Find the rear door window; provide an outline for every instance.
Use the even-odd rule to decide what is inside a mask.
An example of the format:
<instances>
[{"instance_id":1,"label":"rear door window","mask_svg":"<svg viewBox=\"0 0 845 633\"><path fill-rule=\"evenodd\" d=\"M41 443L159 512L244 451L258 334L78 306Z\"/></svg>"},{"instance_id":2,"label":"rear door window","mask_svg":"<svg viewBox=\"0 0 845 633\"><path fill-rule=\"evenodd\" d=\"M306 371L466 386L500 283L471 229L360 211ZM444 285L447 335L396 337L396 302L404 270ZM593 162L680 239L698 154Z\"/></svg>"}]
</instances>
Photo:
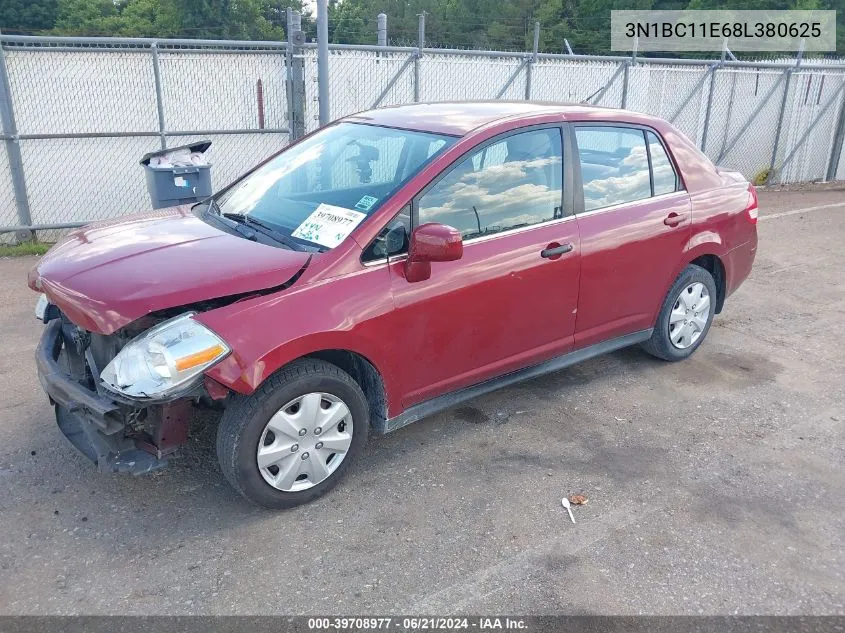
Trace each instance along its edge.
<instances>
[{"instance_id":1,"label":"rear door window","mask_svg":"<svg viewBox=\"0 0 845 633\"><path fill-rule=\"evenodd\" d=\"M678 187L678 179L673 166L667 154L663 145L655 134L649 131L645 134L648 140L648 147L650 155L654 190L653 194L654 196L675 192Z\"/></svg>"},{"instance_id":2,"label":"rear door window","mask_svg":"<svg viewBox=\"0 0 845 633\"><path fill-rule=\"evenodd\" d=\"M652 194L647 150L643 131L639 129L610 126L577 126L575 130L582 175L584 198L584 210L589 211L615 205L649 198Z\"/></svg>"}]
</instances>

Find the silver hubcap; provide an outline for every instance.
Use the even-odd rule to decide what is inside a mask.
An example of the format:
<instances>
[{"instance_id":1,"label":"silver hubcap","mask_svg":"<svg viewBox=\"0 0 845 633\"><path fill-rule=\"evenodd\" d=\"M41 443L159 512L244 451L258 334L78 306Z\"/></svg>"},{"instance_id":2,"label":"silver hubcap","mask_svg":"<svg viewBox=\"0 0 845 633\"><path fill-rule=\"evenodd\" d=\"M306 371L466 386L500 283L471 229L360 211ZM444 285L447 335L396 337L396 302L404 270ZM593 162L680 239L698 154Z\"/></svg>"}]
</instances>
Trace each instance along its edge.
<instances>
[{"instance_id":1,"label":"silver hubcap","mask_svg":"<svg viewBox=\"0 0 845 633\"><path fill-rule=\"evenodd\" d=\"M684 288L676 300L670 315L668 328L670 340L676 348L685 349L694 344L701 336L707 324L710 313L710 298L709 293L705 285L699 282L695 282Z\"/></svg>"},{"instance_id":2,"label":"silver hubcap","mask_svg":"<svg viewBox=\"0 0 845 633\"><path fill-rule=\"evenodd\" d=\"M292 400L276 412L268 422L258 443L257 464L261 475L268 484L281 491L294 492L308 489L327 479L340 465L351 446L353 430L352 416L344 402L335 396L325 393L309 393Z\"/></svg>"}]
</instances>

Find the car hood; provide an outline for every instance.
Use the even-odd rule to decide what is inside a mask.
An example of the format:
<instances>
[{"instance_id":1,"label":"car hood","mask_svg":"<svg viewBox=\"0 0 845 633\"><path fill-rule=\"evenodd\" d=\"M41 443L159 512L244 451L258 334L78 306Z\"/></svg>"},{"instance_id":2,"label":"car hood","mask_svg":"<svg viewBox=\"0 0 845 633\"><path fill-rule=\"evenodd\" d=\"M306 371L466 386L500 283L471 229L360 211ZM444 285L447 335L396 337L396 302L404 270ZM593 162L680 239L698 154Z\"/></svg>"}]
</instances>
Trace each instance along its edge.
<instances>
[{"instance_id":1,"label":"car hood","mask_svg":"<svg viewBox=\"0 0 845 633\"><path fill-rule=\"evenodd\" d=\"M30 272L28 281L31 288L43 292L77 325L91 331L108 334L149 313L206 300L265 290L285 284L307 265L310 254L265 245L232 235L210 225L194 215L187 205L90 225L69 234L54 246Z\"/></svg>"}]
</instances>

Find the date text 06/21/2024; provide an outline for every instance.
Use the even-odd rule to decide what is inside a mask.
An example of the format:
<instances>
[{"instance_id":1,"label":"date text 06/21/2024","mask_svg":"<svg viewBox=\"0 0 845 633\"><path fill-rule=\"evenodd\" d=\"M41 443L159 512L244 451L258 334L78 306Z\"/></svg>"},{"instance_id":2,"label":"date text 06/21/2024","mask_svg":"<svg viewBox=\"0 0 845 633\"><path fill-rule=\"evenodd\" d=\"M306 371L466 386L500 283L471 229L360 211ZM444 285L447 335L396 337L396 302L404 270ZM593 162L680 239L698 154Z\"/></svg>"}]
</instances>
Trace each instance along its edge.
<instances>
[{"instance_id":1,"label":"date text 06/21/2024","mask_svg":"<svg viewBox=\"0 0 845 633\"><path fill-rule=\"evenodd\" d=\"M525 620L521 618L501 617L435 617L420 617L316 617L308 619L308 629L313 631L364 630L387 630L391 629L406 630L475 630L484 631L507 630L527 630L528 626Z\"/></svg>"}]
</instances>

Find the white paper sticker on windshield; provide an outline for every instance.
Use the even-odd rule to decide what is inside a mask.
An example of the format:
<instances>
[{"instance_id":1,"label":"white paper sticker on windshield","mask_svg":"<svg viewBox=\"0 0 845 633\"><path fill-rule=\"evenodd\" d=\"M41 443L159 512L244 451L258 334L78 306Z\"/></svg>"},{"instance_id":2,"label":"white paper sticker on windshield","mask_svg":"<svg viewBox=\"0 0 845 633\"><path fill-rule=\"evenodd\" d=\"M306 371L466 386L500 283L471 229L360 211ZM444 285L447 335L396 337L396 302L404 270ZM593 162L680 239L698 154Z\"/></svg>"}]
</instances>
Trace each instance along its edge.
<instances>
[{"instance_id":1,"label":"white paper sticker on windshield","mask_svg":"<svg viewBox=\"0 0 845 633\"><path fill-rule=\"evenodd\" d=\"M364 213L332 205L322 203L291 233L292 237L306 240L330 248L334 248L339 244L367 217Z\"/></svg>"}]
</instances>

